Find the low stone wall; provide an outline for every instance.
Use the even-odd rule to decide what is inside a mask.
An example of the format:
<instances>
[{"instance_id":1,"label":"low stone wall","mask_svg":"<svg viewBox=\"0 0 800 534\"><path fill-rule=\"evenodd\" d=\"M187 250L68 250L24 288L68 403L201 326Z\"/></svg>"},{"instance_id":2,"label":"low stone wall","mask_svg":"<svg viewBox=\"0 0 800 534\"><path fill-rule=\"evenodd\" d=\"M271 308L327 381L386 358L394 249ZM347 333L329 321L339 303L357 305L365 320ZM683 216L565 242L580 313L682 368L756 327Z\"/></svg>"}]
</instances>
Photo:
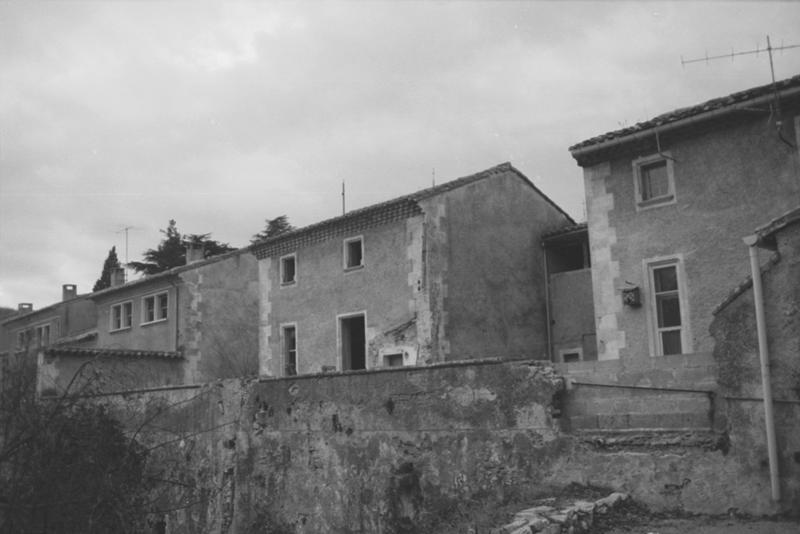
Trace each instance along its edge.
<instances>
[{"instance_id":1,"label":"low stone wall","mask_svg":"<svg viewBox=\"0 0 800 534\"><path fill-rule=\"evenodd\" d=\"M486 362L328 376L323 375L259 382L250 392L243 421L252 426L242 437L237 480L239 487L249 486L249 493L241 495L237 505L241 512L238 532L283 524L302 532L426 532L458 503L477 498L498 503L520 494L533 493L559 451L558 432L551 415L554 396L564 385L551 369L529 362L506 363Z\"/></svg>"},{"instance_id":2,"label":"low stone wall","mask_svg":"<svg viewBox=\"0 0 800 534\"><path fill-rule=\"evenodd\" d=\"M162 511L165 533L283 532L433 532L439 521L472 502L491 509L509 502L531 503L546 490L576 483L627 492L638 501L657 509L680 509L691 512L724 513L731 509L758 514L776 511L769 499L769 480L749 437L711 430L569 433L560 428L558 407L564 395L563 378L539 362L475 361L423 367L304 376L263 380L229 380L205 385L154 389L109 396L125 425L152 449L151 457L168 483L155 501Z\"/></svg>"}]
</instances>

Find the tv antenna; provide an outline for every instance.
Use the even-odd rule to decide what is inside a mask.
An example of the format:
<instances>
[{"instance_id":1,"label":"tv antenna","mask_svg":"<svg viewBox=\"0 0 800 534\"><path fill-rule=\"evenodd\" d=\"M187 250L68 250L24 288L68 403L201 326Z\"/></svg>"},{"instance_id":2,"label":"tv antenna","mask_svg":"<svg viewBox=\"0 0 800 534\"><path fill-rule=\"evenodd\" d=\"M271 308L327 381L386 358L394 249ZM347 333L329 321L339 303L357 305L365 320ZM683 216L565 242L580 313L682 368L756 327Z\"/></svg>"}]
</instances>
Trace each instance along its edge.
<instances>
[{"instance_id":1,"label":"tv antenna","mask_svg":"<svg viewBox=\"0 0 800 534\"><path fill-rule=\"evenodd\" d=\"M773 58L773 52L797 48L800 48L800 44L784 45L782 42L781 46L772 47L769 35L766 35L766 41L767 45L765 49L757 45L756 49L741 51L737 52L732 48L730 54L724 54L709 56L707 52L703 58L685 59L681 56L681 65L684 67L688 64L700 62L704 62L708 63L710 61L730 58L733 62L735 57L747 55L754 55L758 56L759 54L766 53L769 59L771 73L772 83L775 84L775 76Z\"/></svg>"},{"instance_id":2,"label":"tv antenna","mask_svg":"<svg viewBox=\"0 0 800 534\"><path fill-rule=\"evenodd\" d=\"M681 64L683 68L688 64L700 62L704 62L708 63L710 61L730 58L733 62L736 56L767 54L769 61L773 92L774 106L771 110L770 121L773 113L776 118L776 126L780 140L792 147L795 146L783 136L782 129L782 118L780 106L780 100L776 83L773 56L773 52L791 49L800 48L800 44L795 44L785 45L781 42L781 46L772 47L769 35L766 35L766 48L761 48L757 45L756 49L736 52L732 47L730 54L725 54L710 56L706 53L705 57L685 60L681 55Z\"/></svg>"},{"instance_id":3,"label":"tv antenna","mask_svg":"<svg viewBox=\"0 0 800 534\"><path fill-rule=\"evenodd\" d=\"M124 232L125 236L125 262L123 266L125 270L127 279L127 265L129 260L128 256L129 244L129 231L136 228L132 226L122 225L121 229L115 232L115 233L119 234Z\"/></svg>"}]
</instances>

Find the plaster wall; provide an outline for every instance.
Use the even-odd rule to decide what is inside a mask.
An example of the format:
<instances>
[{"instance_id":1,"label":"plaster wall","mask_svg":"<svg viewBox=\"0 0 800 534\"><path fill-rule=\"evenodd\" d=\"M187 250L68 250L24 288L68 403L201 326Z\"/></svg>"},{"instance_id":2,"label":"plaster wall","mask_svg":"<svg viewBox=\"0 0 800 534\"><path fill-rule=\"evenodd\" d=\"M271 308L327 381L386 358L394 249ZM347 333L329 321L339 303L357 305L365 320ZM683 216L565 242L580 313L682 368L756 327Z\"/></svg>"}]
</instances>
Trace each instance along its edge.
<instances>
[{"instance_id":1,"label":"plaster wall","mask_svg":"<svg viewBox=\"0 0 800 534\"><path fill-rule=\"evenodd\" d=\"M412 218L367 229L356 235L346 235L304 247L296 251L296 282L281 285L279 257L260 259L262 340L266 340L262 352L261 373L277 377L283 374L283 362L281 332L282 325L293 324L296 329L298 374L316 373L332 369L341 369L341 342L337 317L348 314L364 314L366 318L367 368L382 366L381 352L391 348L405 351L415 362L418 354L428 353L427 340L419 338L417 329L431 328L419 323L430 319L422 294L424 290L422 277L422 216ZM345 269L343 263L343 240L359 235L363 238L363 268Z\"/></svg>"},{"instance_id":2,"label":"plaster wall","mask_svg":"<svg viewBox=\"0 0 800 534\"><path fill-rule=\"evenodd\" d=\"M567 271L550 275L552 339L554 361L561 361L558 354L564 350L582 349L582 361L592 361L597 359L597 347L594 329L594 309L592 303L592 291L591 268L573 271Z\"/></svg>"},{"instance_id":3,"label":"plaster wall","mask_svg":"<svg viewBox=\"0 0 800 534\"><path fill-rule=\"evenodd\" d=\"M52 305L32 313L27 314L16 319L10 319L0 327L0 353L15 350L17 342L17 333L27 329L50 324L50 342L53 343L62 338L78 334L95 327L97 319L95 303L90 300L82 297L78 297ZM86 342L82 346L87 346ZM31 340L35 343L35 339Z\"/></svg>"},{"instance_id":4,"label":"plaster wall","mask_svg":"<svg viewBox=\"0 0 800 534\"><path fill-rule=\"evenodd\" d=\"M497 176L448 191L423 203L425 213L436 213L432 204L436 201L444 212L439 224L446 233L443 240L431 237L437 246L430 249L432 280L442 277L439 291L432 287L432 301L442 296L444 334L449 344L440 351L446 359L465 359L491 357L547 359L547 349L543 250L540 245L541 234L570 222L567 217L515 173L508 172Z\"/></svg>"},{"instance_id":5,"label":"plaster wall","mask_svg":"<svg viewBox=\"0 0 800 534\"><path fill-rule=\"evenodd\" d=\"M246 252L180 272L181 286L178 315L185 361L185 383L198 383L223 378L254 376L258 375L258 262L251 253Z\"/></svg>"},{"instance_id":6,"label":"plaster wall","mask_svg":"<svg viewBox=\"0 0 800 534\"><path fill-rule=\"evenodd\" d=\"M683 261L689 334L683 352L708 352L714 343L708 332L714 306L723 299L732 281L745 277L749 268L746 248L740 239L758 225L788 210L800 200L800 167L797 149L782 143L764 117L755 114L709 128L661 138L662 150L668 150L673 160L676 202L637 211L632 160L653 152L638 152L619 156L606 163L585 169L599 355L600 359L645 358L653 354L651 304L644 289L648 286L643 262L648 259L680 255ZM620 290L629 283L643 289L643 306L639 308L622 307Z\"/></svg>"},{"instance_id":7,"label":"plaster wall","mask_svg":"<svg viewBox=\"0 0 800 534\"><path fill-rule=\"evenodd\" d=\"M800 496L800 285L800 225L797 222L777 233L777 249L780 259L769 267L762 275L769 358L769 371L773 397L781 488L784 504L793 504L796 512ZM711 326L711 333L715 340L714 356L719 366L720 392L726 400L727 416L732 437L747 453L744 461L757 474L765 492L769 494L769 479L763 403L759 401L763 395L752 287L743 292L717 312ZM764 260L771 252L761 250L761 256Z\"/></svg>"},{"instance_id":8,"label":"plaster wall","mask_svg":"<svg viewBox=\"0 0 800 534\"><path fill-rule=\"evenodd\" d=\"M177 351L179 344L176 313L178 309L177 304L178 287L162 279L152 283L148 283L116 291L110 295L97 299L97 326L98 332L97 347L160 351ZM164 292L168 292L168 316L166 320L142 325L142 317L143 297ZM110 315L111 306L127 301L132 301L132 327L116 331L111 331Z\"/></svg>"}]
</instances>

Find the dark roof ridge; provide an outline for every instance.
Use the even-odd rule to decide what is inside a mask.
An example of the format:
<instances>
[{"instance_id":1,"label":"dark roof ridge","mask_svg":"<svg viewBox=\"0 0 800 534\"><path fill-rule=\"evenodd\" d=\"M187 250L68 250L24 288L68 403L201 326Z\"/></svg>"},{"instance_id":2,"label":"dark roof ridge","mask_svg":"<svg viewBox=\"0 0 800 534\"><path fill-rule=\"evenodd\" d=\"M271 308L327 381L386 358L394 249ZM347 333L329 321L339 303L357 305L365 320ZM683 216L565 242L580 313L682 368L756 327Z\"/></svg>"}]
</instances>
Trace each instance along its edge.
<instances>
[{"instance_id":1,"label":"dark roof ridge","mask_svg":"<svg viewBox=\"0 0 800 534\"><path fill-rule=\"evenodd\" d=\"M639 122L632 126L612 131L584 140L569 147L570 153L582 149L589 150L593 147L612 140L618 140L648 130L674 123L684 119L709 113L731 107L744 102L768 95L773 92L773 84L770 83L732 93L728 95L711 99L696 105L678 108L659 115L651 119ZM775 82L774 89L780 92L789 89L800 87L800 74L789 78Z\"/></svg>"},{"instance_id":2,"label":"dark roof ridge","mask_svg":"<svg viewBox=\"0 0 800 534\"><path fill-rule=\"evenodd\" d=\"M350 211L342 215L330 218L268 238L251 245L254 252L269 245L326 227L336 225L345 221L351 220L391 206L407 203L417 204L418 202L438 195L502 173L511 172L515 174L536 191L543 198L567 217L569 221L574 222L568 214L537 187L521 172L509 162L504 162L487 169L405 195Z\"/></svg>"},{"instance_id":3,"label":"dark roof ridge","mask_svg":"<svg viewBox=\"0 0 800 534\"><path fill-rule=\"evenodd\" d=\"M109 287L86 295L86 297L93 299L97 297L101 297L119 290L128 288L154 281L158 281L183 272L215 263L222 260L244 253L251 252L252 244L238 249L206 258L202 260L179 266L174 267L168 270L139 278L118 286Z\"/></svg>"}]
</instances>

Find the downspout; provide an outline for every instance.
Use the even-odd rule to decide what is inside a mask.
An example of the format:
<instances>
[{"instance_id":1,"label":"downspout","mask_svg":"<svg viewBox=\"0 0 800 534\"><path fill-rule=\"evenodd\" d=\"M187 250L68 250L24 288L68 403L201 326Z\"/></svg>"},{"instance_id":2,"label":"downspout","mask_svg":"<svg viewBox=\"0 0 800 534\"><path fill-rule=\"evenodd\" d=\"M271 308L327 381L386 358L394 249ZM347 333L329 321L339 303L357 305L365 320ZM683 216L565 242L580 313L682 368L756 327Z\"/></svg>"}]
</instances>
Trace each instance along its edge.
<instances>
[{"instance_id":1,"label":"downspout","mask_svg":"<svg viewBox=\"0 0 800 534\"><path fill-rule=\"evenodd\" d=\"M553 362L552 338L551 327L551 320L550 285L549 272L547 259L547 250L543 241L541 242L543 262L545 297L546 325L547 347L547 353L549 361Z\"/></svg>"},{"instance_id":2,"label":"downspout","mask_svg":"<svg viewBox=\"0 0 800 534\"><path fill-rule=\"evenodd\" d=\"M765 415L766 434L770 474L772 501L780 501L780 484L773 409L769 364L769 358L764 307L761 273L757 248L758 238L755 234L744 238L743 240L749 248L750 265L752 274L752 282L756 319L759 352Z\"/></svg>"}]
</instances>

